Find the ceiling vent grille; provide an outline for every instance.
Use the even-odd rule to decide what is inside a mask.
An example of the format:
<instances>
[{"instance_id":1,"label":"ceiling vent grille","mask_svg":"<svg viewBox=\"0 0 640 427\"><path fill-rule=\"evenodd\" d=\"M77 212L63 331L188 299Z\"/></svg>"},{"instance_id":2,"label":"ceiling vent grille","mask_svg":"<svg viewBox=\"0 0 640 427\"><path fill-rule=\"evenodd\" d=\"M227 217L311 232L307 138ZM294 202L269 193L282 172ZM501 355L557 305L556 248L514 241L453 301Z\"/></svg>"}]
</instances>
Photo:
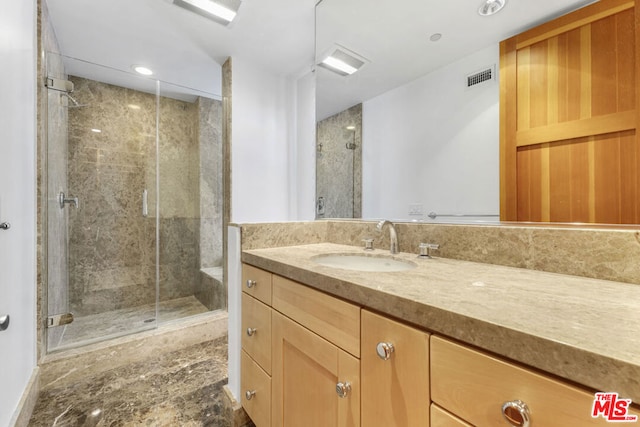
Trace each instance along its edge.
<instances>
[{"instance_id":1,"label":"ceiling vent grille","mask_svg":"<svg viewBox=\"0 0 640 427\"><path fill-rule=\"evenodd\" d=\"M479 71L473 73L466 76L466 89L471 88L482 84L488 82L495 80L495 65L485 68Z\"/></svg>"}]
</instances>

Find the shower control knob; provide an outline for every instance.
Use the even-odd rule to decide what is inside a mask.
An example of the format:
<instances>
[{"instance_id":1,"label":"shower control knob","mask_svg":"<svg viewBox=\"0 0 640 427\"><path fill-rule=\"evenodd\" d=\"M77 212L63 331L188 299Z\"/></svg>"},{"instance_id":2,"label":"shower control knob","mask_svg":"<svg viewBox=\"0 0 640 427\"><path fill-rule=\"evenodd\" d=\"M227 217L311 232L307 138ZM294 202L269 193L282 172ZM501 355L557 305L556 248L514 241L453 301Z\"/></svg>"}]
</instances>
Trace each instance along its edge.
<instances>
[{"instance_id":1,"label":"shower control knob","mask_svg":"<svg viewBox=\"0 0 640 427\"><path fill-rule=\"evenodd\" d=\"M249 279L249 280L246 281L246 284L247 288L251 288L256 286L257 284L258 283L254 280Z\"/></svg>"},{"instance_id":2,"label":"shower control knob","mask_svg":"<svg viewBox=\"0 0 640 427\"><path fill-rule=\"evenodd\" d=\"M11 226L11 224L7 222L4 222L0 223L0 229L3 230L9 230Z\"/></svg>"}]
</instances>

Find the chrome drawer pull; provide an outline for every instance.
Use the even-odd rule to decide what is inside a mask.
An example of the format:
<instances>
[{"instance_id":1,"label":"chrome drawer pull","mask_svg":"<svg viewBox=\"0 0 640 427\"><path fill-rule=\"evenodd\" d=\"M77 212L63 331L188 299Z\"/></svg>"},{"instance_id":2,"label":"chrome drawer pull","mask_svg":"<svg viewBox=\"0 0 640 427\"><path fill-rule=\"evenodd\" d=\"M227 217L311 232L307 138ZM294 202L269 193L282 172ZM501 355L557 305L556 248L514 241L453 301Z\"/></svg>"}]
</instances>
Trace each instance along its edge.
<instances>
[{"instance_id":1,"label":"chrome drawer pull","mask_svg":"<svg viewBox=\"0 0 640 427\"><path fill-rule=\"evenodd\" d=\"M528 406L523 401L519 400L515 400L513 401L505 402L502 406L502 415L512 426L517 427L530 427L530 412Z\"/></svg>"},{"instance_id":2,"label":"chrome drawer pull","mask_svg":"<svg viewBox=\"0 0 640 427\"><path fill-rule=\"evenodd\" d=\"M256 392L255 390L249 390L245 392L245 398L248 400L250 400L255 396Z\"/></svg>"},{"instance_id":3,"label":"chrome drawer pull","mask_svg":"<svg viewBox=\"0 0 640 427\"><path fill-rule=\"evenodd\" d=\"M391 356L395 349L392 343L385 342L381 342L377 344L376 348L376 352L379 357L383 360L389 360Z\"/></svg>"},{"instance_id":4,"label":"chrome drawer pull","mask_svg":"<svg viewBox=\"0 0 640 427\"><path fill-rule=\"evenodd\" d=\"M246 333L249 337L253 336L257 331L257 329L255 328L249 328L251 327L247 328Z\"/></svg>"},{"instance_id":5,"label":"chrome drawer pull","mask_svg":"<svg viewBox=\"0 0 640 427\"><path fill-rule=\"evenodd\" d=\"M257 282L254 280L252 280L250 279L246 281L246 284L247 288L251 288L257 285Z\"/></svg>"}]
</instances>

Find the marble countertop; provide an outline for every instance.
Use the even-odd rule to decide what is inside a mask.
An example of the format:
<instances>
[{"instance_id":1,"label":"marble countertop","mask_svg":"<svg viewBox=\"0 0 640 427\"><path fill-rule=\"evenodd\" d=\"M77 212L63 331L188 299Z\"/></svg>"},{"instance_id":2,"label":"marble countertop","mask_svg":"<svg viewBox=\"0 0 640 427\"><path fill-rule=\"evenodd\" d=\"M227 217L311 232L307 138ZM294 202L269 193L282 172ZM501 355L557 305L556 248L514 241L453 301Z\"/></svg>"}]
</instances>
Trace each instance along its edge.
<instances>
[{"instance_id":1,"label":"marble countertop","mask_svg":"<svg viewBox=\"0 0 640 427\"><path fill-rule=\"evenodd\" d=\"M612 391L640 403L640 285L622 283L508 267L442 258L420 259L414 254L401 253L393 257L419 264L415 269L399 272L371 272L353 271L322 266L313 261L314 256L332 253L351 254L390 255L388 250L365 251L357 247L325 243L307 245L247 250L242 252L242 261L342 298L438 333L498 354L599 391Z\"/></svg>"}]
</instances>

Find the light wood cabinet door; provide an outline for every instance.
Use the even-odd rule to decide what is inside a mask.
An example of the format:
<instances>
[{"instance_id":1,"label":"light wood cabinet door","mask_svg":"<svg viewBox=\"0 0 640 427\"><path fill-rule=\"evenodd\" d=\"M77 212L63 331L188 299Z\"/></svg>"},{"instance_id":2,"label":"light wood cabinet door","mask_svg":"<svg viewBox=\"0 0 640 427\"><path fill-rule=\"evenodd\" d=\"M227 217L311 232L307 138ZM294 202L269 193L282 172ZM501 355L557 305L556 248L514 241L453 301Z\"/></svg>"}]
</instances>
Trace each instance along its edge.
<instances>
[{"instance_id":1,"label":"light wood cabinet door","mask_svg":"<svg viewBox=\"0 0 640 427\"><path fill-rule=\"evenodd\" d=\"M429 334L371 312L362 309L361 323L362 327L361 336L361 380L362 392L361 415L363 427L390 426L429 426L430 385L429 380ZM393 350L386 361L378 355L378 344L381 344L381 352L391 344Z\"/></svg>"},{"instance_id":2,"label":"light wood cabinet door","mask_svg":"<svg viewBox=\"0 0 640 427\"><path fill-rule=\"evenodd\" d=\"M360 425L360 386L359 382L360 370L359 360L290 319L274 311L272 315L272 362L272 426L304 427L356 427ZM337 383L349 384L350 390L345 397L339 397L337 391Z\"/></svg>"}]
</instances>

